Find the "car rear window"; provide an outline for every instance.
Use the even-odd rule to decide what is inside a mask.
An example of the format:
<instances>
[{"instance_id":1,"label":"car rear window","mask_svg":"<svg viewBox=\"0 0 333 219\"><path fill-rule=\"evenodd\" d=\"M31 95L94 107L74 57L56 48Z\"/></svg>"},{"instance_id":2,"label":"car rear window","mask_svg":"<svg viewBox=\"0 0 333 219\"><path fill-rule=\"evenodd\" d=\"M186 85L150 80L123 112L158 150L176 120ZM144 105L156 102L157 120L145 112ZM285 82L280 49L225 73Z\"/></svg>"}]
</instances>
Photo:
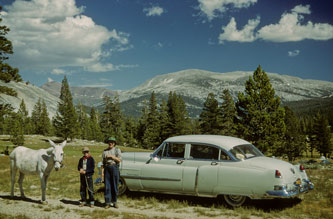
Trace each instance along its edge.
<instances>
[{"instance_id":1,"label":"car rear window","mask_svg":"<svg viewBox=\"0 0 333 219\"><path fill-rule=\"evenodd\" d=\"M253 157L264 156L260 151L261 150L257 149L254 145L248 144L244 144L246 145L239 145L234 147L230 150L231 154L233 154L236 159L241 160L253 158Z\"/></svg>"},{"instance_id":2,"label":"car rear window","mask_svg":"<svg viewBox=\"0 0 333 219\"><path fill-rule=\"evenodd\" d=\"M214 160L218 160L219 153L219 149L218 148L207 145L193 144L191 146L190 158L197 159L203 159Z\"/></svg>"}]
</instances>

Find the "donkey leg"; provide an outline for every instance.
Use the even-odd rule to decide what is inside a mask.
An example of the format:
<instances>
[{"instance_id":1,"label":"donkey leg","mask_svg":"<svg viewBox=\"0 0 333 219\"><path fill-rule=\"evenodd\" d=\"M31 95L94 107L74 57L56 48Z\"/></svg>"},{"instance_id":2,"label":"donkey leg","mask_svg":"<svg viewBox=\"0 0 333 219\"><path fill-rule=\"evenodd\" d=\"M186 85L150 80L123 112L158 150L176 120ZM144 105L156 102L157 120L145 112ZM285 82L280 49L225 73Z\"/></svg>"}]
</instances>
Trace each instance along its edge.
<instances>
[{"instance_id":1,"label":"donkey leg","mask_svg":"<svg viewBox=\"0 0 333 219\"><path fill-rule=\"evenodd\" d=\"M25 174L21 172L20 171L19 180L18 180L21 196L21 197L25 197L23 189L23 182Z\"/></svg>"},{"instance_id":2,"label":"donkey leg","mask_svg":"<svg viewBox=\"0 0 333 219\"><path fill-rule=\"evenodd\" d=\"M10 160L11 178L11 197L14 197L14 192L15 178L17 170L17 168L16 168L14 160Z\"/></svg>"},{"instance_id":3,"label":"donkey leg","mask_svg":"<svg viewBox=\"0 0 333 219\"><path fill-rule=\"evenodd\" d=\"M46 193L45 195L46 187L46 181L44 176L45 175L41 173L40 175L40 179L42 192L42 204L47 204L46 199Z\"/></svg>"}]
</instances>

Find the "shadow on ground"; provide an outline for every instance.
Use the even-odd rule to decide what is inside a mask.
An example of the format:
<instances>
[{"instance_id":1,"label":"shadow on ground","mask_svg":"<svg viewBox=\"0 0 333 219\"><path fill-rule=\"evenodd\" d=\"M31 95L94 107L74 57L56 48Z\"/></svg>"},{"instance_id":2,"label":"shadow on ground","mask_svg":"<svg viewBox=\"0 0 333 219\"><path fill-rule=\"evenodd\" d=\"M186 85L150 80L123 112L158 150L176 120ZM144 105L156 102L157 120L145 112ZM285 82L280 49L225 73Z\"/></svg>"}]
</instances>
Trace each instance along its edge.
<instances>
[{"instance_id":1,"label":"shadow on ground","mask_svg":"<svg viewBox=\"0 0 333 219\"><path fill-rule=\"evenodd\" d=\"M73 205L78 206L80 205L80 201L75 200L71 200L63 199L59 201L67 205ZM95 202L94 206L97 207L103 207L105 206L104 203L98 202L100 201L95 201Z\"/></svg>"},{"instance_id":2,"label":"shadow on ground","mask_svg":"<svg viewBox=\"0 0 333 219\"><path fill-rule=\"evenodd\" d=\"M161 202L173 200L177 200L180 202L187 202L189 206L200 206L208 208L215 206L221 206L226 208L230 208L226 204L222 198L213 198L199 197L189 196L177 195L161 194L155 193L133 192L126 192L126 196L134 200L139 200L143 198L150 198L148 197L154 198ZM278 211L286 209L291 208L301 203L302 200L299 198L291 198L289 199L281 199L251 200L247 200L247 202L242 206L246 208L251 208L264 211L265 212Z\"/></svg>"},{"instance_id":3,"label":"shadow on ground","mask_svg":"<svg viewBox=\"0 0 333 219\"><path fill-rule=\"evenodd\" d=\"M41 200L35 200L25 197L21 197L13 196L15 197L7 196L0 196L0 198L9 200L13 200L22 201L29 202L37 204L41 204L42 203Z\"/></svg>"}]
</instances>

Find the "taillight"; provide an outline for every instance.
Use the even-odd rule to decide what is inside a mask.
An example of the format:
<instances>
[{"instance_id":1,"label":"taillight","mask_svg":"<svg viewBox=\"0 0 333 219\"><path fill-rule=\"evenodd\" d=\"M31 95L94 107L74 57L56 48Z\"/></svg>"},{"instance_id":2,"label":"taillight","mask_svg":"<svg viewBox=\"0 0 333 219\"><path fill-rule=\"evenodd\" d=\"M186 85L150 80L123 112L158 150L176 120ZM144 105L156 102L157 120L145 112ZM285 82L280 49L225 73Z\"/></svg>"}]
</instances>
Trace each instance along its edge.
<instances>
[{"instance_id":1,"label":"taillight","mask_svg":"<svg viewBox=\"0 0 333 219\"><path fill-rule=\"evenodd\" d=\"M305 169L303 165L300 165L300 171L304 171Z\"/></svg>"},{"instance_id":2,"label":"taillight","mask_svg":"<svg viewBox=\"0 0 333 219\"><path fill-rule=\"evenodd\" d=\"M280 171L278 170L276 170L275 173L275 177L277 178L281 178L282 176Z\"/></svg>"}]
</instances>

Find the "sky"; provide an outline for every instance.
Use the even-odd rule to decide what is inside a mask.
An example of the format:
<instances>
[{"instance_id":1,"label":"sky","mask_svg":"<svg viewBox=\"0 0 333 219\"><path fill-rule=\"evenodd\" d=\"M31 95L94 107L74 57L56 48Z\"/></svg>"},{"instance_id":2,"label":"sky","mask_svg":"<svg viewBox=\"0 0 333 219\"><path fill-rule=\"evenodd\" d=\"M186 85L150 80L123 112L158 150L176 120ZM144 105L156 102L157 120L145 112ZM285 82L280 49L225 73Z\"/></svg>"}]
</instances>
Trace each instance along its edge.
<instances>
[{"instance_id":1,"label":"sky","mask_svg":"<svg viewBox=\"0 0 333 219\"><path fill-rule=\"evenodd\" d=\"M327 0L23 0L0 0L0 4L3 8L0 15L2 19L1 25L6 25L11 31L5 36L13 43L14 53L7 62L12 66L19 68L22 79L38 86L52 80L61 82L66 75L70 86L104 87L114 90L127 90L133 88L158 75L189 69L198 69L222 73L236 71L254 71L260 64L264 71L309 79L333 81L333 0Z\"/></svg>"}]
</instances>

